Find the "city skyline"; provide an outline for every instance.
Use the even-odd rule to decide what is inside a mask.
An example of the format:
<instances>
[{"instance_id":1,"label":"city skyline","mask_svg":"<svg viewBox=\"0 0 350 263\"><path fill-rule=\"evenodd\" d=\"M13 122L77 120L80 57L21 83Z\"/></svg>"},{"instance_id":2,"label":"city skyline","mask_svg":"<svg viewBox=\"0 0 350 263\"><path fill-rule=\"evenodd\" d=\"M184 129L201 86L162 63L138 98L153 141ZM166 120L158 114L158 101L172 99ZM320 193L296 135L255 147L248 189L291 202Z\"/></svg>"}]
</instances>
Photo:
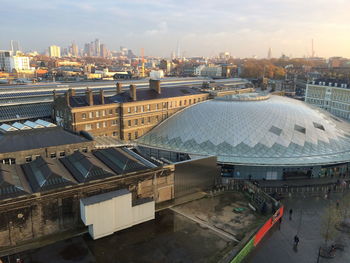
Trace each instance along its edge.
<instances>
[{"instance_id":1,"label":"city skyline","mask_svg":"<svg viewBox=\"0 0 350 263\"><path fill-rule=\"evenodd\" d=\"M251 57L255 55L260 58L266 57L268 48L272 48L274 57L279 57L282 53L295 57L312 56L311 39L314 39L315 55L325 57L337 56L350 57L349 40L350 19L345 13L350 7L350 3L343 0L330 1L320 0L309 2L298 0L289 0L281 2L275 0L249 1L244 2L223 0L214 2L208 1L150 1L132 0L127 2L106 0L97 2L91 1L50 1L50 3L40 0L28 3L17 1L3 1L2 6L7 12L1 15L0 24L7 25L1 29L3 33L0 37L0 49L9 49L11 40L18 40L24 50L32 50L43 51L51 45L66 47L75 41L81 50L84 44L98 37L111 50L118 50L120 46L126 46L139 54L141 48L145 48L145 55L169 57L172 51L177 51L178 42L181 48L181 56L213 56L223 51L229 51L234 57Z\"/></svg>"}]
</instances>

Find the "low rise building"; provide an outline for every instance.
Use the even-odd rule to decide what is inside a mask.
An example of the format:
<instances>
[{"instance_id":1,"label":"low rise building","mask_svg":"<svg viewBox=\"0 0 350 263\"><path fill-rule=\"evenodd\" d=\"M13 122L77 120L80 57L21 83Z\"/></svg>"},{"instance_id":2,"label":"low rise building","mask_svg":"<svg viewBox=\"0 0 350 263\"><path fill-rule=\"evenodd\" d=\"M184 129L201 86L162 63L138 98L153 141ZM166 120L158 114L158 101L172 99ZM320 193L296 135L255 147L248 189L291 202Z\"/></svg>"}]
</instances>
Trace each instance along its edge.
<instances>
[{"instance_id":1,"label":"low rise building","mask_svg":"<svg viewBox=\"0 0 350 263\"><path fill-rule=\"evenodd\" d=\"M5 70L3 71L11 72L14 70L18 71L22 71L31 70L29 57L22 55L18 53L17 55L13 55L11 51L0 51L0 70Z\"/></svg>"},{"instance_id":2,"label":"low rise building","mask_svg":"<svg viewBox=\"0 0 350 263\"><path fill-rule=\"evenodd\" d=\"M223 71L222 66L218 65L208 65L210 66L205 66L198 69L196 73L198 74L198 72L200 76L207 77L213 77L211 78L219 77L217 78L222 77L223 73Z\"/></svg>"},{"instance_id":3,"label":"low rise building","mask_svg":"<svg viewBox=\"0 0 350 263\"><path fill-rule=\"evenodd\" d=\"M92 140L85 137L74 134L52 124L46 127L42 124L48 122L40 121L32 122L28 121L24 123L17 122L10 125L4 124L0 126L0 163L5 164L22 164L30 162L40 157L44 158L55 159L63 157L77 151L85 152L89 152L94 148L94 143Z\"/></svg>"},{"instance_id":4,"label":"low rise building","mask_svg":"<svg viewBox=\"0 0 350 263\"><path fill-rule=\"evenodd\" d=\"M326 110L337 116L345 119L350 120L350 90L348 84L344 83L325 81L313 81L312 83L307 85L305 96L305 102L316 106Z\"/></svg>"},{"instance_id":5,"label":"low rise building","mask_svg":"<svg viewBox=\"0 0 350 263\"><path fill-rule=\"evenodd\" d=\"M174 199L174 166L170 165L159 167L150 164L140 156L136 159L121 148L111 148L86 153L82 152L76 152L58 159L45 158L41 156L29 163L18 165L0 164L0 249L14 247L20 243L31 242L36 239L62 232L70 233L83 232L85 228L81 221L84 217L80 212L80 203L87 198L97 199L100 195L112 193L116 191L123 191L128 193L129 202L136 208L144 200L148 200L153 206L140 207L152 216L147 218L138 216L134 210L134 221L128 219L124 227L154 218L154 205ZM108 207L99 211L101 220L109 215ZM121 215L124 211L120 205L112 208ZM93 222L95 228L98 222Z\"/></svg>"}]
</instances>

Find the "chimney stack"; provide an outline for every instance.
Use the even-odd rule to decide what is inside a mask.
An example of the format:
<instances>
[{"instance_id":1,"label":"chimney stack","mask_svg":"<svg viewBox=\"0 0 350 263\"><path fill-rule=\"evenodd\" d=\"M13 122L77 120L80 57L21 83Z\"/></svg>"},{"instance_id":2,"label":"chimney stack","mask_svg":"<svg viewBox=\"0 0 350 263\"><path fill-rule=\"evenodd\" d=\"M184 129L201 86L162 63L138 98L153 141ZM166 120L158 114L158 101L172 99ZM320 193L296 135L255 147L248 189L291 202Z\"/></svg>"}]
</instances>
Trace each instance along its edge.
<instances>
[{"instance_id":1,"label":"chimney stack","mask_svg":"<svg viewBox=\"0 0 350 263\"><path fill-rule=\"evenodd\" d=\"M118 82L116 84L116 88L117 94L119 94L123 92L122 84Z\"/></svg>"},{"instance_id":2,"label":"chimney stack","mask_svg":"<svg viewBox=\"0 0 350 263\"><path fill-rule=\"evenodd\" d=\"M75 90L71 88L68 90L70 96L75 96L76 94Z\"/></svg>"},{"instance_id":3,"label":"chimney stack","mask_svg":"<svg viewBox=\"0 0 350 263\"><path fill-rule=\"evenodd\" d=\"M161 94L160 81L161 80L156 80L150 79L149 83L150 89L156 90L155 91L159 94Z\"/></svg>"},{"instance_id":4,"label":"chimney stack","mask_svg":"<svg viewBox=\"0 0 350 263\"><path fill-rule=\"evenodd\" d=\"M100 89L100 98L101 104L105 104L104 97L104 90L102 89Z\"/></svg>"},{"instance_id":5,"label":"chimney stack","mask_svg":"<svg viewBox=\"0 0 350 263\"><path fill-rule=\"evenodd\" d=\"M136 85L132 85L134 84L130 85L130 96L134 102L135 101L137 100L136 93Z\"/></svg>"},{"instance_id":6,"label":"chimney stack","mask_svg":"<svg viewBox=\"0 0 350 263\"><path fill-rule=\"evenodd\" d=\"M91 106L93 105L93 94L92 89L91 91L88 87L86 90L86 99L90 107Z\"/></svg>"}]
</instances>

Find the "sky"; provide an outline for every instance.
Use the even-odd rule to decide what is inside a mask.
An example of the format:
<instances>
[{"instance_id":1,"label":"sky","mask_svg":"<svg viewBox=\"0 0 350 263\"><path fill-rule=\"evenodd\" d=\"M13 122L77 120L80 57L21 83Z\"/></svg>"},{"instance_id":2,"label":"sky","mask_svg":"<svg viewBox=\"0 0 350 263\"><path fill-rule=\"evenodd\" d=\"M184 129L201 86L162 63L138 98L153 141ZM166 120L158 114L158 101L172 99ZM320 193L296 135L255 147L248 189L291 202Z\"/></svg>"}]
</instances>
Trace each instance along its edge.
<instances>
[{"instance_id":1,"label":"sky","mask_svg":"<svg viewBox=\"0 0 350 263\"><path fill-rule=\"evenodd\" d=\"M178 42L182 56L214 56L226 50L236 57L251 57L255 55L260 58L266 57L270 46L274 57L279 57L282 53L294 57L311 56L311 40L314 39L314 48L317 56L327 57L336 56L350 57L350 0L214 0L58 0L0 0L0 49L9 49L11 39L18 40L25 51L32 50L43 51L50 45L55 44L65 48L74 41L82 48L84 44L97 38L111 50L118 50L120 46L128 47L138 54L143 47L146 55L169 57L172 51L176 51Z\"/></svg>"}]
</instances>

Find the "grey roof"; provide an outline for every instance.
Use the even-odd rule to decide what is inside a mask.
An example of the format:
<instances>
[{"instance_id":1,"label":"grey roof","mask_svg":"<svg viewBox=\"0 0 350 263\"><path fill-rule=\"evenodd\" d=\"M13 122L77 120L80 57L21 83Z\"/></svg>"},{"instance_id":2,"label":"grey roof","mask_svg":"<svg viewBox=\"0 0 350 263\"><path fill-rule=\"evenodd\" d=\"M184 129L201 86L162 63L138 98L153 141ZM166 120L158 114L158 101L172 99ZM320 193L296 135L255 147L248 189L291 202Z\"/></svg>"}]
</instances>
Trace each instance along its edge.
<instances>
[{"instance_id":1,"label":"grey roof","mask_svg":"<svg viewBox=\"0 0 350 263\"><path fill-rule=\"evenodd\" d=\"M122 174L132 172L136 172L136 171L148 169L149 167L139 161L125 152L117 148L106 148L108 149L103 149L95 151L93 153L97 158L117 174Z\"/></svg>"},{"instance_id":2,"label":"grey roof","mask_svg":"<svg viewBox=\"0 0 350 263\"><path fill-rule=\"evenodd\" d=\"M66 169L60 164L58 160L49 159L38 157L35 161L22 165L23 170L30 185L34 192L44 191L66 186L76 184L76 182Z\"/></svg>"},{"instance_id":3,"label":"grey roof","mask_svg":"<svg viewBox=\"0 0 350 263\"><path fill-rule=\"evenodd\" d=\"M87 142L87 139L78 135L66 131L59 127L55 127L51 128L46 128L26 130L22 130L4 133L0 133L0 153L13 152L34 149L62 145L80 143Z\"/></svg>"},{"instance_id":4,"label":"grey roof","mask_svg":"<svg viewBox=\"0 0 350 263\"><path fill-rule=\"evenodd\" d=\"M24 176L22 169L17 165L10 165L0 164L0 199L11 198L31 193L31 189L29 185Z\"/></svg>"},{"instance_id":5,"label":"grey roof","mask_svg":"<svg viewBox=\"0 0 350 263\"><path fill-rule=\"evenodd\" d=\"M341 120L326 112L296 100L278 96L272 96L262 101L214 100L199 103L179 112L166 120L147 134L137 140L140 145L155 148L192 154L218 156L218 162L238 164L261 165L307 165L349 162L350 158L350 124Z\"/></svg>"},{"instance_id":6,"label":"grey roof","mask_svg":"<svg viewBox=\"0 0 350 263\"><path fill-rule=\"evenodd\" d=\"M113 172L108 169L100 167L96 162L94 158L90 158L93 156L88 157L87 155L80 152L75 152L73 154L60 159L60 160L78 182L87 182L93 180L102 179L108 177L114 176Z\"/></svg>"},{"instance_id":7,"label":"grey roof","mask_svg":"<svg viewBox=\"0 0 350 263\"><path fill-rule=\"evenodd\" d=\"M184 96L200 94L204 93L188 87L161 87L161 94L158 94L155 90L151 89L137 89L137 95L136 93L137 101L149 100L165 98L177 97ZM111 100L117 102L127 102L132 101L129 92L124 92L117 95L108 98Z\"/></svg>"},{"instance_id":8,"label":"grey roof","mask_svg":"<svg viewBox=\"0 0 350 263\"><path fill-rule=\"evenodd\" d=\"M203 92L187 87L161 87L161 94L158 94L155 90L151 89L137 89L137 101L149 100L165 98L184 96L199 94L203 94ZM116 103L131 102L133 101L130 96L129 91L125 91L121 93L113 96L105 96L104 102L107 104ZM70 105L73 107L82 107L89 106L86 96L70 96ZM101 103L100 94L94 94L93 97L94 105L100 105Z\"/></svg>"},{"instance_id":9,"label":"grey roof","mask_svg":"<svg viewBox=\"0 0 350 263\"><path fill-rule=\"evenodd\" d=\"M20 120L36 118L46 118L51 117L52 109L52 103L38 103L34 104L23 104L7 106L0 106L0 122L6 122Z\"/></svg>"}]
</instances>

